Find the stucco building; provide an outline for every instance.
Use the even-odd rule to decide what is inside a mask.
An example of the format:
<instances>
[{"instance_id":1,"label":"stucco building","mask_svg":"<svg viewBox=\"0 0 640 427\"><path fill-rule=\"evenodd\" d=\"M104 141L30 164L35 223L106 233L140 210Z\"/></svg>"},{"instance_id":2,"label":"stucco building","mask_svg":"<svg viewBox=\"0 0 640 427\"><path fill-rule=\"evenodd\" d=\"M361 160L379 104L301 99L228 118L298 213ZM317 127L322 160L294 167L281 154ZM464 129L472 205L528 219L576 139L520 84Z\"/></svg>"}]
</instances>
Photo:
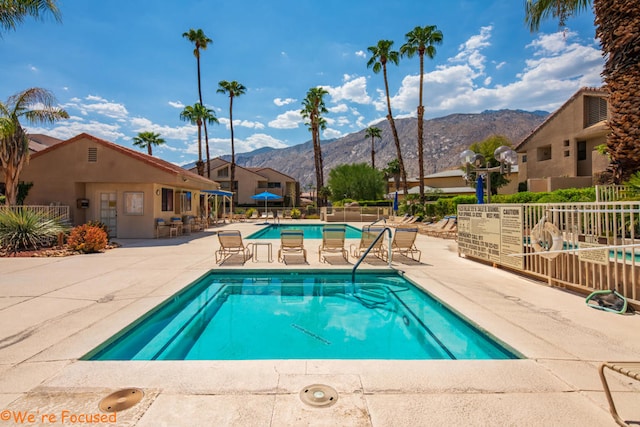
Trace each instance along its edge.
<instances>
[{"instance_id":1,"label":"stucco building","mask_svg":"<svg viewBox=\"0 0 640 427\"><path fill-rule=\"evenodd\" d=\"M576 93L527 137L515 147L518 157L519 173L518 182L526 182L528 190L536 192L551 191L558 189L588 187L596 184L598 175L604 171L609 164L607 157L597 151L596 147L606 143L606 137L610 130L606 123L609 112L607 91L603 89L583 88Z\"/></svg>"},{"instance_id":2,"label":"stucco building","mask_svg":"<svg viewBox=\"0 0 640 427\"><path fill-rule=\"evenodd\" d=\"M26 205L68 205L70 209L70 219L75 226L90 221L101 221L109 227L111 237L126 238L151 238L155 236L155 218L162 218L168 221L173 217L200 216L205 214L208 194L204 190L212 191L220 188L217 183L158 158L109 142L88 134L84 133L70 139L52 145L32 154L29 163L25 165L20 176L21 181L34 183L25 201Z\"/></svg>"}]
</instances>

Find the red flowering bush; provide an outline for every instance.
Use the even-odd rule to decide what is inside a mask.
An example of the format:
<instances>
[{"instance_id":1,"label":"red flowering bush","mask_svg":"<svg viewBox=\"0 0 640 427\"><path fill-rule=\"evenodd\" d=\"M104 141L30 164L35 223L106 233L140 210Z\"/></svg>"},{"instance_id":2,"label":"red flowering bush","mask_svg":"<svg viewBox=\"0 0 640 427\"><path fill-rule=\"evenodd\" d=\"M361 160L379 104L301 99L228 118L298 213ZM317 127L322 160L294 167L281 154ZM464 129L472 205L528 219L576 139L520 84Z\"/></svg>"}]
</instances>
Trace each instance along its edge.
<instances>
[{"instance_id":1,"label":"red flowering bush","mask_svg":"<svg viewBox=\"0 0 640 427\"><path fill-rule=\"evenodd\" d=\"M86 253L92 253L99 252L105 249L108 243L107 233L99 226L89 224L85 224L73 228L70 233L67 239L67 245L70 250Z\"/></svg>"}]
</instances>

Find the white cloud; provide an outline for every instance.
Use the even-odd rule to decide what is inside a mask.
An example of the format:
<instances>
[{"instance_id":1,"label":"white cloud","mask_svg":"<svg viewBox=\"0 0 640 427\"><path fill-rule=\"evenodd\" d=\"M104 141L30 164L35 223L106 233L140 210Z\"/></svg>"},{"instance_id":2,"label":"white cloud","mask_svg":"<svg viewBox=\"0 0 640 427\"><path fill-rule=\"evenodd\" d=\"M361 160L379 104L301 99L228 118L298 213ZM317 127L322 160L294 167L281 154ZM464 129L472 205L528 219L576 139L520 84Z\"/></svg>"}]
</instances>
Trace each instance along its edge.
<instances>
[{"instance_id":1,"label":"white cloud","mask_svg":"<svg viewBox=\"0 0 640 427\"><path fill-rule=\"evenodd\" d=\"M571 42L574 34L569 32L548 35L542 34L525 47L533 50L523 69L512 83L492 86L493 78L485 73L484 66L486 59L480 50L489 45L491 27L483 27L479 35L472 36L468 41L460 45L460 51L445 64L424 75L425 117L434 117L455 113L477 112L487 109L499 109L504 108L553 111L582 86L600 86L603 61L600 50L593 46ZM418 103L419 75L409 75L404 78L398 91L392 98L392 108L398 117L407 114L415 116ZM379 98L373 104L379 112L386 108L383 91L378 89ZM498 62L496 68L500 68L506 63Z\"/></svg>"},{"instance_id":2,"label":"white cloud","mask_svg":"<svg viewBox=\"0 0 640 427\"><path fill-rule=\"evenodd\" d=\"M337 130L329 128L326 128L322 133L323 138L328 139L340 138L344 135L343 133Z\"/></svg>"},{"instance_id":3,"label":"white cloud","mask_svg":"<svg viewBox=\"0 0 640 427\"><path fill-rule=\"evenodd\" d=\"M268 123L269 127L277 129L293 129L298 128L299 124L303 121L301 116L299 110L291 110L279 115L273 120Z\"/></svg>"},{"instance_id":4,"label":"white cloud","mask_svg":"<svg viewBox=\"0 0 640 427\"><path fill-rule=\"evenodd\" d=\"M109 141L114 141L120 138L124 138L125 134L121 132L121 127L117 124L109 124L92 121L87 122L75 119L77 120L65 120L57 122L52 128L27 127L29 133L40 133L64 140L69 139L83 133L87 133L102 139Z\"/></svg>"},{"instance_id":5,"label":"white cloud","mask_svg":"<svg viewBox=\"0 0 640 427\"><path fill-rule=\"evenodd\" d=\"M328 111L332 113L342 113L350 111L349 110L349 108L346 103L345 105L344 103L333 107L328 108Z\"/></svg>"},{"instance_id":6,"label":"white cloud","mask_svg":"<svg viewBox=\"0 0 640 427\"><path fill-rule=\"evenodd\" d=\"M177 109L184 109L185 105L180 101L169 101L168 104L172 107L176 108Z\"/></svg>"},{"instance_id":7,"label":"white cloud","mask_svg":"<svg viewBox=\"0 0 640 427\"><path fill-rule=\"evenodd\" d=\"M89 95L85 99L86 102L77 98L72 98L71 102L63 105L63 108L68 109L78 109L82 115L86 116L92 113L115 119L122 119L127 117L129 113L123 104L108 101L98 96Z\"/></svg>"},{"instance_id":8,"label":"white cloud","mask_svg":"<svg viewBox=\"0 0 640 427\"><path fill-rule=\"evenodd\" d=\"M131 119L129 122L132 132L136 134L140 132L144 132L148 131L158 133L165 139L176 139L185 141L197 135L197 126L189 124L186 124L182 126L175 127L156 124L146 118L135 117Z\"/></svg>"},{"instance_id":9,"label":"white cloud","mask_svg":"<svg viewBox=\"0 0 640 427\"><path fill-rule=\"evenodd\" d=\"M331 97L331 101L335 103L343 100L346 101L362 104L369 104L371 101L371 97L367 94L366 85L366 77L358 77L346 81L342 86L335 87L327 86L321 86L328 92Z\"/></svg>"},{"instance_id":10,"label":"white cloud","mask_svg":"<svg viewBox=\"0 0 640 427\"><path fill-rule=\"evenodd\" d=\"M265 125L260 122L256 122L245 120L240 120L236 119L234 122L234 128L239 127L243 127L253 129L264 129ZM230 129L230 120L227 118L219 118L219 123L225 126L226 129Z\"/></svg>"},{"instance_id":11,"label":"white cloud","mask_svg":"<svg viewBox=\"0 0 640 427\"><path fill-rule=\"evenodd\" d=\"M279 98L275 98L273 101L275 105L280 106L282 106L290 104L296 101L296 99L292 98L284 98L286 99Z\"/></svg>"},{"instance_id":12,"label":"white cloud","mask_svg":"<svg viewBox=\"0 0 640 427\"><path fill-rule=\"evenodd\" d=\"M362 50L360 50L355 52L355 55L362 58L366 58L367 57L366 53Z\"/></svg>"}]
</instances>

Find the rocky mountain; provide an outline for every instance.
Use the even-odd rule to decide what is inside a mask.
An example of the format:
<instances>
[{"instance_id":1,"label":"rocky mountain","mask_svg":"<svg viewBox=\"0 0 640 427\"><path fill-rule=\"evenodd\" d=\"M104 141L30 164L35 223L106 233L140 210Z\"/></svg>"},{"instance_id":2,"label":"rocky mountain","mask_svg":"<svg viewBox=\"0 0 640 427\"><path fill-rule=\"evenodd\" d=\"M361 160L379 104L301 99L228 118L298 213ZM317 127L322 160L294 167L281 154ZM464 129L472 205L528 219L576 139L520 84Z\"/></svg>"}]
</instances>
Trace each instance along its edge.
<instances>
[{"instance_id":1,"label":"rocky mountain","mask_svg":"<svg viewBox=\"0 0 640 427\"><path fill-rule=\"evenodd\" d=\"M498 111L486 111L479 114L456 114L424 121L424 145L425 175L459 166L459 153L475 142L479 142L492 135L505 135L515 146L548 117L546 112L529 112L518 110L500 110ZM306 184L315 184L315 177L312 141L283 149L263 149L236 155L236 164L246 167L270 167L297 179L303 188ZM363 162L371 164L371 139L365 137L365 129L338 139L322 141L322 150L325 180L327 180L329 171L337 165ZM417 118L395 119L396 128L401 142L402 153L408 177L416 177L418 172L417 137ZM396 149L388 122L384 120L375 125L382 130L382 138L375 141L375 164L378 169L386 167L389 162L396 158Z\"/></svg>"}]
</instances>

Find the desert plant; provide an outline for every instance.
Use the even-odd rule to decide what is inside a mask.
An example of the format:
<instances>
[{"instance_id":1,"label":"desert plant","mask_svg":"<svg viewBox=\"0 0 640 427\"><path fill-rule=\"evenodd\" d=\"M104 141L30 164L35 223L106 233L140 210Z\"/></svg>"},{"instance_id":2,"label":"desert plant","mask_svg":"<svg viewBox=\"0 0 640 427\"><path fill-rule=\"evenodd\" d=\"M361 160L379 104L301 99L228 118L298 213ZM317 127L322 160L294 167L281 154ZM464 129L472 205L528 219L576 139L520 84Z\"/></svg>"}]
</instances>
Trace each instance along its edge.
<instances>
[{"instance_id":1,"label":"desert plant","mask_svg":"<svg viewBox=\"0 0 640 427\"><path fill-rule=\"evenodd\" d=\"M97 221L89 221L88 220L87 225L97 227L103 230L107 235L107 240L109 240L110 239L108 226L104 223L96 220Z\"/></svg>"},{"instance_id":2,"label":"desert plant","mask_svg":"<svg viewBox=\"0 0 640 427\"><path fill-rule=\"evenodd\" d=\"M291 215L292 219L299 219L301 216L301 212L299 209L295 208L294 207L291 211Z\"/></svg>"},{"instance_id":3,"label":"desert plant","mask_svg":"<svg viewBox=\"0 0 640 427\"><path fill-rule=\"evenodd\" d=\"M0 210L0 247L10 253L15 253L21 250L34 250L39 248L52 246L57 240L58 234L66 232L67 228L58 221L54 219L50 219L44 215L26 208L20 209Z\"/></svg>"},{"instance_id":4,"label":"desert plant","mask_svg":"<svg viewBox=\"0 0 640 427\"><path fill-rule=\"evenodd\" d=\"M99 252L105 249L108 243L107 234L100 226L85 224L83 225L77 226L72 229L67 240L67 245L70 250L85 253L92 253Z\"/></svg>"}]
</instances>

